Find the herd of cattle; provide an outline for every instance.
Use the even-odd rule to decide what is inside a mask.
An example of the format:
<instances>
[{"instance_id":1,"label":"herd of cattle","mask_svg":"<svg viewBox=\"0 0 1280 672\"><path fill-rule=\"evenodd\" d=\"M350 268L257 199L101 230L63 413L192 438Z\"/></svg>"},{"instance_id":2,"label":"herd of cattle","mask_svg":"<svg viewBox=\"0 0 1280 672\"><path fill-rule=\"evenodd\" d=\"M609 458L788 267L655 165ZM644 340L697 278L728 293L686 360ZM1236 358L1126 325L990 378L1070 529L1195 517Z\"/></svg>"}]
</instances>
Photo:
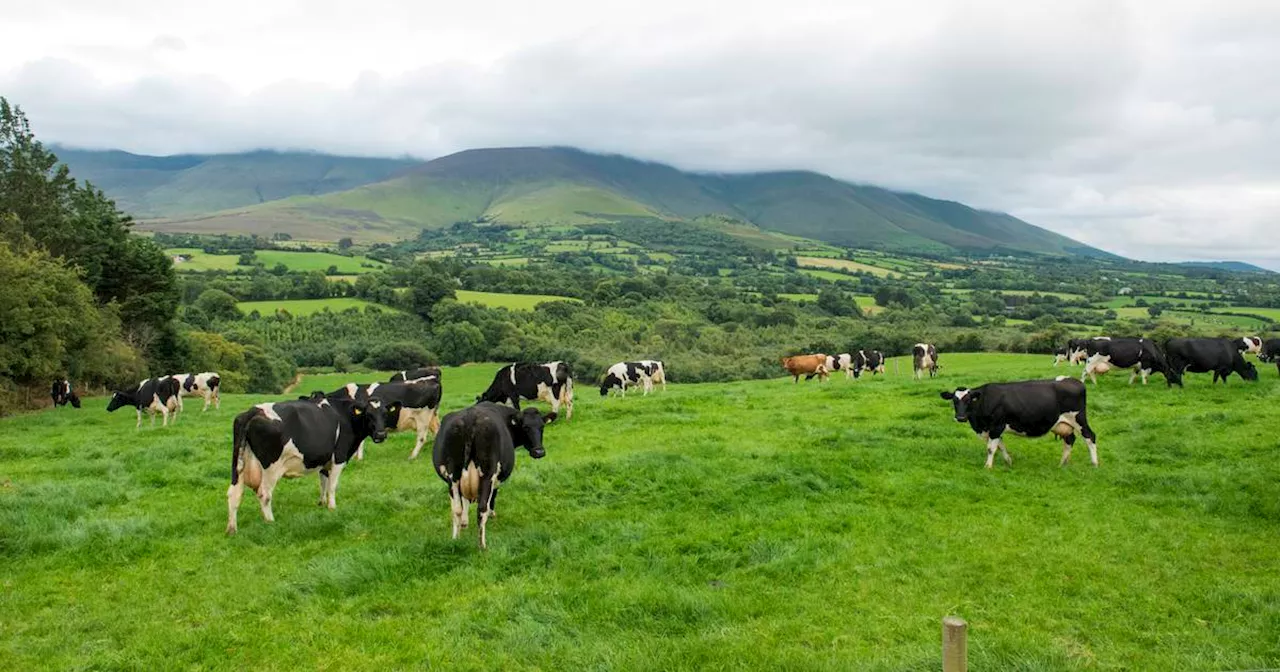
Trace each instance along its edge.
<instances>
[{"instance_id":1,"label":"herd of cattle","mask_svg":"<svg viewBox=\"0 0 1280 672\"><path fill-rule=\"evenodd\" d=\"M442 393L440 368L421 367L396 373L385 383L350 383L330 392L319 391L293 400L257 404L234 418L227 534L236 533L238 509L246 484L257 494L264 520L273 522L272 493L279 479L319 472L321 506L335 508L339 474L351 459L363 460L365 440L381 443L392 430L412 430L417 437L409 459L417 459L429 433L434 434L433 468L449 489L453 538L468 524L468 504L478 503L479 545L486 548L486 523L495 514L496 490L514 472L516 448L524 448L533 459L544 457L543 430L563 413L567 421L573 414L573 373L564 361L511 364L501 367L472 406L439 417ZM986 468L992 468L996 451L1012 464L1001 438L1006 430L1028 437L1056 434L1064 443L1061 465L1066 465L1078 433L1086 441L1093 466L1098 464L1096 435L1088 424L1085 381L1115 369L1131 369L1130 385L1157 372L1180 387L1185 372L1213 373L1215 383L1235 373L1247 380L1258 380L1257 369L1243 358L1247 352L1280 368L1280 339L1171 339L1162 349L1151 339L1096 337L1072 340L1055 354L1054 367L1064 362L1085 365L1079 380L1067 377L999 383L941 392L941 398L952 402L957 422L967 423L987 444ZM143 380L136 388L114 391L106 410L134 406L139 428L143 412L176 422L184 396L203 395L204 409L220 407L218 373L206 372ZM826 380L832 372L845 371L848 378L885 373L885 356L877 350L829 355L818 353L782 358L782 367L794 378ZM666 370L661 360L619 362L606 370L599 388L602 396L636 387L649 394L656 383L666 388ZM938 351L932 344L918 343L912 348L913 378L934 377L940 369ZM81 407L69 381L59 378L50 389L54 404ZM521 400L550 403L551 413L520 407Z\"/></svg>"}]
</instances>

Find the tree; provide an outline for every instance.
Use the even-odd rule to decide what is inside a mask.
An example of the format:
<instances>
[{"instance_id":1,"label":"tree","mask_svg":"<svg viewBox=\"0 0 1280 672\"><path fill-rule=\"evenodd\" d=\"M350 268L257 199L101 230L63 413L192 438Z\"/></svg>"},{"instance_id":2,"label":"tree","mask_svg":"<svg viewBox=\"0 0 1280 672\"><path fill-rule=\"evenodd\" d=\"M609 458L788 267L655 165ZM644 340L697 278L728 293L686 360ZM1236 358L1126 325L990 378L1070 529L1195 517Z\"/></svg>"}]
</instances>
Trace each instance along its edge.
<instances>
[{"instance_id":1,"label":"tree","mask_svg":"<svg viewBox=\"0 0 1280 672\"><path fill-rule=\"evenodd\" d=\"M473 324L463 322L445 324L436 331L434 342L436 350L440 355L442 363L452 366L456 366L472 361L476 361L484 358L486 342L483 332Z\"/></svg>"},{"instance_id":2,"label":"tree","mask_svg":"<svg viewBox=\"0 0 1280 672\"><path fill-rule=\"evenodd\" d=\"M829 314L837 317L856 316L861 316L861 312L855 302L842 292L833 288L824 288L818 293L817 306Z\"/></svg>"},{"instance_id":3,"label":"tree","mask_svg":"<svg viewBox=\"0 0 1280 672\"><path fill-rule=\"evenodd\" d=\"M237 320L242 317L242 313L238 307L236 298L227 292L216 289L208 289L200 295L196 302L196 306L211 320Z\"/></svg>"},{"instance_id":4,"label":"tree","mask_svg":"<svg viewBox=\"0 0 1280 672\"><path fill-rule=\"evenodd\" d=\"M351 248L354 244L353 238L347 237L342 237L338 242L338 248L345 251Z\"/></svg>"},{"instance_id":5,"label":"tree","mask_svg":"<svg viewBox=\"0 0 1280 672\"><path fill-rule=\"evenodd\" d=\"M410 310L425 319L430 319L431 312L435 305L445 298L456 298L456 283L452 277L440 272L425 264L419 263L411 269L408 280L408 305Z\"/></svg>"}]
</instances>

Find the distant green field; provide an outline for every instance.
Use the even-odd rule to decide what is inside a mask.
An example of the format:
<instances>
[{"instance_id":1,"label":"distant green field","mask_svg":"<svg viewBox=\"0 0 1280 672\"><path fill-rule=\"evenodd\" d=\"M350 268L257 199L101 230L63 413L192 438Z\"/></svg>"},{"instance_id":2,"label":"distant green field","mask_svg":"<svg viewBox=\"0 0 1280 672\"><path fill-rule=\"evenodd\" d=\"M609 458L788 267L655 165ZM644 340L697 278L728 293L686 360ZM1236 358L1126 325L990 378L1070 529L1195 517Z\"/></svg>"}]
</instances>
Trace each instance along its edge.
<instances>
[{"instance_id":1,"label":"distant green field","mask_svg":"<svg viewBox=\"0 0 1280 672\"><path fill-rule=\"evenodd\" d=\"M282 263L292 271L325 271L331 266L336 266L339 274L362 274L383 268L385 264L361 256L349 257L319 252L302 252L275 250L259 250L255 252L258 262L270 268ZM182 254L192 256L191 260L175 264L175 269L179 271L195 272L212 270L233 271L247 271L248 267L236 265L240 255L210 255L197 248L170 248L165 251L171 256Z\"/></svg>"},{"instance_id":2,"label":"distant green field","mask_svg":"<svg viewBox=\"0 0 1280 672\"><path fill-rule=\"evenodd\" d=\"M1280 309L1276 308L1250 307L1227 307L1225 308L1216 308L1213 312L1221 312L1244 313L1266 317L1280 322Z\"/></svg>"},{"instance_id":3,"label":"distant green field","mask_svg":"<svg viewBox=\"0 0 1280 672\"><path fill-rule=\"evenodd\" d=\"M1227 327L1233 327L1251 330L1257 330L1267 326L1260 320L1255 318L1189 311L1165 310L1159 318L1185 324L1204 325L1213 325ZM1119 317L1133 319L1151 319L1147 307L1124 307L1114 309Z\"/></svg>"},{"instance_id":4,"label":"distant green field","mask_svg":"<svg viewBox=\"0 0 1280 672\"><path fill-rule=\"evenodd\" d=\"M456 293L458 302L474 302L490 307L517 310L531 310L539 303L554 301L566 301L580 303L580 299L550 295L516 294L458 290Z\"/></svg>"},{"instance_id":5,"label":"distant green field","mask_svg":"<svg viewBox=\"0 0 1280 672\"><path fill-rule=\"evenodd\" d=\"M855 281L856 279L849 275L831 271L805 268L799 270L803 274L822 279L834 281Z\"/></svg>"},{"instance_id":6,"label":"distant green field","mask_svg":"<svg viewBox=\"0 0 1280 672\"><path fill-rule=\"evenodd\" d=\"M892 271L888 269L853 261L820 257L803 256L796 258L799 265L803 267L830 268L835 268L853 271L864 271L879 277L888 276Z\"/></svg>"},{"instance_id":7,"label":"distant green field","mask_svg":"<svg viewBox=\"0 0 1280 672\"><path fill-rule=\"evenodd\" d=\"M518 267L527 266L530 262L529 257L498 257L496 258L488 258L476 259L477 262L496 266Z\"/></svg>"},{"instance_id":8,"label":"distant green field","mask_svg":"<svg viewBox=\"0 0 1280 672\"><path fill-rule=\"evenodd\" d=\"M323 311L327 308L332 312L340 312L349 308L362 308L375 307L379 309L391 311L395 309L354 298L331 298L329 299L295 300L261 301L241 302L237 304L240 309L247 314L256 309L261 315L272 315L277 311L283 309L296 316L308 315Z\"/></svg>"},{"instance_id":9,"label":"distant green field","mask_svg":"<svg viewBox=\"0 0 1280 672\"><path fill-rule=\"evenodd\" d=\"M780 298L795 302L804 303L817 301L817 294L797 293L780 293L776 296Z\"/></svg>"},{"instance_id":10,"label":"distant green field","mask_svg":"<svg viewBox=\"0 0 1280 672\"><path fill-rule=\"evenodd\" d=\"M1073 293L1063 292L1028 290L989 290L993 293L998 292L1004 295L1013 296L1030 296L1034 294L1038 294L1042 296L1055 296L1061 299L1074 301L1075 300L1084 299L1083 295ZM968 289L947 288L942 290L945 294L967 295L976 290Z\"/></svg>"}]
</instances>

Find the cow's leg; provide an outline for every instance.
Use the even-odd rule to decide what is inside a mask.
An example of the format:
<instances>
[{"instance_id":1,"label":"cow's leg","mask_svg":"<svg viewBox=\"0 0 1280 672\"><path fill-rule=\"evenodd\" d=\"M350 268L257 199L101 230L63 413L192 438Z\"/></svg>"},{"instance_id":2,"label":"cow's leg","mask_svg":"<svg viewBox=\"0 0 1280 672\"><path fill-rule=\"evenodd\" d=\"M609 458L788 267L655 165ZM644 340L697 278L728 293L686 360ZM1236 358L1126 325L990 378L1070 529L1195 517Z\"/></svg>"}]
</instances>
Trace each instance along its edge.
<instances>
[{"instance_id":1,"label":"cow's leg","mask_svg":"<svg viewBox=\"0 0 1280 672\"><path fill-rule=\"evenodd\" d=\"M336 509L336 491L338 487L340 475L344 469L345 463L335 463L328 481L328 498L327 507L331 510Z\"/></svg>"},{"instance_id":2,"label":"cow's leg","mask_svg":"<svg viewBox=\"0 0 1280 672\"><path fill-rule=\"evenodd\" d=\"M283 474L283 463L279 461L262 471L262 479L258 491L258 496L264 520L269 523L274 522L274 517L272 507L272 501L273 489Z\"/></svg>"},{"instance_id":3,"label":"cow's leg","mask_svg":"<svg viewBox=\"0 0 1280 672\"><path fill-rule=\"evenodd\" d=\"M136 408L137 420L135 427L135 429L139 429L141 425L141 419L142 413L141 408Z\"/></svg>"},{"instance_id":4,"label":"cow's leg","mask_svg":"<svg viewBox=\"0 0 1280 672\"><path fill-rule=\"evenodd\" d=\"M1059 466L1065 466L1069 460L1075 440L1075 434L1073 433L1063 437L1064 444L1062 458Z\"/></svg>"},{"instance_id":5,"label":"cow's leg","mask_svg":"<svg viewBox=\"0 0 1280 672\"><path fill-rule=\"evenodd\" d=\"M318 471L319 479L320 496L318 502L318 506L324 506L328 503L329 483L331 461L330 465L327 465Z\"/></svg>"},{"instance_id":6,"label":"cow's leg","mask_svg":"<svg viewBox=\"0 0 1280 672\"><path fill-rule=\"evenodd\" d=\"M429 429L432 434L435 435L439 433L440 424L438 408L430 408L431 417L429 423Z\"/></svg>"},{"instance_id":7,"label":"cow's leg","mask_svg":"<svg viewBox=\"0 0 1280 672\"><path fill-rule=\"evenodd\" d=\"M1096 435L1088 423L1085 410L1081 410L1076 415L1076 421L1079 426L1079 431L1081 435L1085 440L1086 444L1089 449L1091 462L1094 467L1098 466L1098 461L1096 439Z\"/></svg>"},{"instance_id":8,"label":"cow's leg","mask_svg":"<svg viewBox=\"0 0 1280 672\"><path fill-rule=\"evenodd\" d=\"M220 388L215 388L212 393L214 404L215 410L220 410Z\"/></svg>"},{"instance_id":9,"label":"cow's leg","mask_svg":"<svg viewBox=\"0 0 1280 672\"><path fill-rule=\"evenodd\" d=\"M460 476L451 476L450 481L450 494L452 525L452 538L457 539L465 516L465 512L459 479Z\"/></svg>"},{"instance_id":10,"label":"cow's leg","mask_svg":"<svg viewBox=\"0 0 1280 672\"><path fill-rule=\"evenodd\" d=\"M212 395L211 391L206 391L203 393L204 405L202 411L202 413L206 411L210 405L212 399Z\"/></svg>"},{"instance_id":11,"label":"cow's leg","mask_svg":"<svg viewBox=\"0 0 1280 672\"><path fill-rule=\"evenodd\" d=\"M1002 457L1008 466L1012 466L1012 460L1002 439L998 440L999 445L999 449L1001 453Z\"/></svg>"},{"instance_id":12,"label":"cow's leg","mask_svg":"<svg viewBox=\"0 0 1280 672\"><path fill-rule=\"evenodd\" d=\"M235 534L237 530L237 513L242 497L245 485L243 466L238 466L238 475L235 483L229 486L227 491L228 509L228 522L226 530L226 534L231 535Z\"/></svg>"},{"instance_id":13,"label":"cow's leg","mask_svg":"<svg viewBox=\"0 0 1280 672\"><path fill-rule=\"evenodd\" d=\"M499 469L493 469L493 475L487 478L481 478L478 485L477 501L479 528L479 545L481 549L487 550L486 526L490 513L490 504L492 497L492 493L498 477Z\"/></svg>"},{"instance_id":14,"label":"cow's leg","mask_svg":"<svg viewBox=\"0 0 1280 672\"><path fill-rule=\"evenodd\" d=\"M434 412L430 410L423 411L402 409L401 413L411 412L415 414L414 419L414 424L416 432L415 446L410 455L408 460L416 460L425 442L428 429L434 416ZM430 414L427 418L418 415L419 413Z\"/></svg>"},{"instance_id":15,"label":"cow's leg","mask_svg":"<svg viewBox=\"0 0 1280 672\"><path fill-rule=\"evenodd\" d=\"M489 517L491 520L497 518L496 508L496 496L499 489L498 485L495 484L489 499Z\"/></svg>"}]
</instances>

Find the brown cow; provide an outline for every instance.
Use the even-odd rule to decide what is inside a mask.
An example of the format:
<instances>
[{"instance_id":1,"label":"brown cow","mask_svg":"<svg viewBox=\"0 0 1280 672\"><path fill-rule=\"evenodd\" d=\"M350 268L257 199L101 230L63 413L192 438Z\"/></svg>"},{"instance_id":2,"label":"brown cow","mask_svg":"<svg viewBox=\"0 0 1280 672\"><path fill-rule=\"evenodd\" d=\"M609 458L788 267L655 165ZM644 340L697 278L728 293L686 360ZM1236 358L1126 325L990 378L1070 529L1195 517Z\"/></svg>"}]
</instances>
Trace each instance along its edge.
<instances>
[{"instance_id":1,"label":"brown cow","mask_svg":"<svg viewBox=\"0 0 1280 672\"><path fill-rule=\"evenodd\" d=\"M820 377L820 381L826 381L830 372L827 366L827 354L811 354L786 357L781 360L783 366L794 378L793 382L798 383L800 375L805 375L805 379L809 380L816 375Z\"/></svg>"}]
</instances>

